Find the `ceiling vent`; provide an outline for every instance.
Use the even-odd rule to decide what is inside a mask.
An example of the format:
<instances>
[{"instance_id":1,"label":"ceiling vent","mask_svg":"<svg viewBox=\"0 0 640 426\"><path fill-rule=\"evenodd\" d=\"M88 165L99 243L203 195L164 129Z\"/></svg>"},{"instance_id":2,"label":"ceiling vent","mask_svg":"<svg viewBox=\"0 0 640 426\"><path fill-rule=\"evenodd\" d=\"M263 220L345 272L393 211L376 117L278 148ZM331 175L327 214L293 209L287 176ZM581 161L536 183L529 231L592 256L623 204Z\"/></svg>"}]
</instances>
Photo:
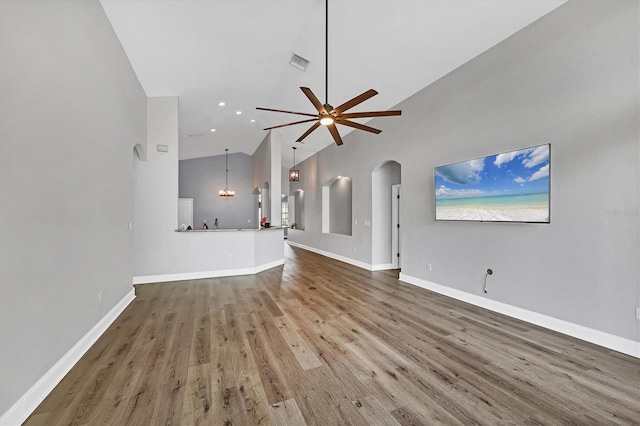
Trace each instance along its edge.
<instances>
[{"instance_id":1,"label":"ceiling vent","mask_svg":"<svg viewBox=\"0 0 640 426\"><path fill-rule=\"evenodd\" d=\"M294 53L291 58L289 62L291 65L303 71L305 71L310 61L302 57L295 53Z\"/></svg>"}]
</instances>

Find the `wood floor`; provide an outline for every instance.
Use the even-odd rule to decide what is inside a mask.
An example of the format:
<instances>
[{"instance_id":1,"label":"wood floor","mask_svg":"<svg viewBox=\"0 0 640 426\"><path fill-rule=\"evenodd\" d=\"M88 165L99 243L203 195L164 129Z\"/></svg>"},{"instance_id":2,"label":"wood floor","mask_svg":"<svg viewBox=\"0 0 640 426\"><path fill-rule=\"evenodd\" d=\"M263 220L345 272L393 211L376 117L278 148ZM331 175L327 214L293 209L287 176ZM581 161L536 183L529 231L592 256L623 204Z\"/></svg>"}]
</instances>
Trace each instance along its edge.
<instances>
[{"instance_id":1,"label":"wood floor","mask_svg":"<svg viewBox=\"0 0 640 426\"><path fill-rule=\"evenodd\" d=\"M256 275L136 286L137 298L88 352L27 421L27 425L305 425L335 425L536 424L561 425L640 424L640 362L636 359L468 305L397 281L396 272L370 272L299 249L286 247L286 265Z\"/></svg>"}]
</instances>

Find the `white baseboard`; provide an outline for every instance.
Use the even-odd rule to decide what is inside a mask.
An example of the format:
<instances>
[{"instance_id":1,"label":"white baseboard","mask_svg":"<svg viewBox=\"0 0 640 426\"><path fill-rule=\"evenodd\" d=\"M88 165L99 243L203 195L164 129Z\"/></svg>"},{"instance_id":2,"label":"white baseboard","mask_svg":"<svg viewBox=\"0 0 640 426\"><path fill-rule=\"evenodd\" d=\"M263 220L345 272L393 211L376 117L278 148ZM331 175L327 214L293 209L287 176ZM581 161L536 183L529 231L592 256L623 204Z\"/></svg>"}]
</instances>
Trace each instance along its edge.
<instances>
[{"instance_id":1,"label":"white baseboard","mask_svg":"<svg viewBox=\"0 0 640 426\"><path fill-rule=\"evenodd\" d=\"M21 425L81 358L124 310L135 299L135 292L133 288L84 336L48 371L11 407L0 418L0 425L5 426Z\"/></svg>"},{"instance_id":2,"label":"white baseboard","mask_svg":"<svg viewBox=\"0 0 640 426\"><path fill-rule=\"evenodd\" d=\"M393 264L389 263L387 264L377 264L371 265L371 269L369 270L374 271L389 270L394 269L393 266Z\"/></svg>"},{"instance_id":3,"label":"white baseboard","mask_svg":"<svg viewBox=\"0 0 640 426\"><path fill-rule=\"evenodd\" d=\"M500 302L483 297L400 273L399 279L404 282L477 306L555 331L592 343L632 356L640 359L640 342L635 341L579 325Z\"/></svg>"},{"instance_id":4,"label":"white baseboard","mask_svg":"<svg viewBox=\"0 0 640 426\"><path fill-rule=\"evenodd\" d=\"M252 275L284 264L284 259L278 259L278 260L265 264L253 267L235 269L208 271L196 272L155 275L139 276L133 277L133 284L140 284L157 283L200 279L225 277L245 275Z\"/></svg>"},{"instance_id":5,"label":"white baseboard","mask_svg":"<svg viewBox=\"0 0 640 426\"><path fill-rule=\"evenodd\" d=\"M346 263L362 268L367 270L372 271L372 265L346 257L325 251L312 247L297 243L289 240L288 243L289 245L303 249L309 251Z\"/></svg>"}]
</instances>

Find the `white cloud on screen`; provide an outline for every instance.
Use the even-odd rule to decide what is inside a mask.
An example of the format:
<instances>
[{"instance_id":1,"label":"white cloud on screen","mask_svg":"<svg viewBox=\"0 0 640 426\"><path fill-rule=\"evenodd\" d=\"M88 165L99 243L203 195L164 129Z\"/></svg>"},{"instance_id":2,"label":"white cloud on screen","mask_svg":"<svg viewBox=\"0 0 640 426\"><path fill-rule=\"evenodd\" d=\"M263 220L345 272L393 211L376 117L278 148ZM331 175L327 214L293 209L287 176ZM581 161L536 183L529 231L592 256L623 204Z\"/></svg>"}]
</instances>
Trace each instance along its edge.
<instances>
[{"instance_id":1,"label":"white cloud on screen","mask_svg":"<svg viewBox=\"0 0 640 426\"><path fill-rule=\"evenodd\" d=\"M532 150L527 154L523 160L522 164L528 168L532 168L548 160L549 158L549 145L542 145Z\"/></svg>"},{"instance_id":2,"label":"white cloud on screen","mask_svg":"<svg viewBox=\"0 0 640 426\"><path fill-rule=\"evenodd\" d=\"M442 177L446 181L454 183L463 184L479 182L481 178L480 172L484 169L484 158L482 159L477 159L449 165L437 167L436 170L436 174Z\"/></svg>"},{"instance_id":3,"label":"white cloud on screen","mask_svg":"<svg viewBox=\"0 0 640 426\"><path fill-rule=\"evenodd\" d=\"M453 198L476 197L485 195L484 191L477 189L462 189L458 190L449 188L442 184L436 191L436 198Z\"/></svg>"},{"instance_id":4,"label":"white cloud on screen","mask_svg":"<svg viewBox=\"0 0 640 426\"><path fill-rule=\"evenodd\" d=\"M522 164L527 168L532 168L548 160L549 158L549 145L542 145L538 147L498 154L493 164L499 168L504 164L507 164L517 158L522 158Z\"/></svg>"},{"instance_id":5,"label":"white cloud on screen","mask_svg":"<svg viewBox=\"0 0 640 426\"><path fill-rule=\"evenodd\" d=\"M514 182L521 184L525 182L526 182L526 180L520 177L516 177L514 180L513 178Z\"/></svg>"},{"instance_id":6,"label":"white cloud on screen","mask_svg":"<svg viewBox=\"0 0 640 426\"><path fill-rule=\"evenodd\" d=\"M546 164L546 165L542 167L531 175L528 179L528 181L534 181L547 176L549 175L549 164Z\"/></svg>"},{"instance_id":7,"label":"white cloud on screen","mask_svg":"<svg viewBox=\"0 0 640 426\"><path fill-rule=\"evenodd\" d=\"M514 151L512 152L504 153L497 155L494 164L496 167L500 168L502 164L504 164L508 163L514 159L518 154L523 153L520 151Z\"/></svg>"}]
</instances>

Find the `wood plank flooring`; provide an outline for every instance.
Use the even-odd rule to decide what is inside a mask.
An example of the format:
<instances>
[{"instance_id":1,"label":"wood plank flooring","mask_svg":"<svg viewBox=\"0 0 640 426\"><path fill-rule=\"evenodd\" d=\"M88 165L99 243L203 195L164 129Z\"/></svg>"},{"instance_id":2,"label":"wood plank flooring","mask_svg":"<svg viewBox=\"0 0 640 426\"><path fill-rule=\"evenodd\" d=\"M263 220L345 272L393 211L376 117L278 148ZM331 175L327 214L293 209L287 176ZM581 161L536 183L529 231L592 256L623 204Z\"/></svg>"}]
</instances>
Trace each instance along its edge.
<instances>
[{"instance_id":1,"label":"wood plank flooring","mask_svg":"<svg viewBox=\"0 0 640 426\"><path fill-rule=\"evenodd\" d=\"M566 425L640 424L640 362L636 359L398 282L396 272L370 272L286 245L286 265L256 275L136 286L137 297L124 312L29 418L25 425L411 425L462 424Z\"/></svg>"}]
</instances>

